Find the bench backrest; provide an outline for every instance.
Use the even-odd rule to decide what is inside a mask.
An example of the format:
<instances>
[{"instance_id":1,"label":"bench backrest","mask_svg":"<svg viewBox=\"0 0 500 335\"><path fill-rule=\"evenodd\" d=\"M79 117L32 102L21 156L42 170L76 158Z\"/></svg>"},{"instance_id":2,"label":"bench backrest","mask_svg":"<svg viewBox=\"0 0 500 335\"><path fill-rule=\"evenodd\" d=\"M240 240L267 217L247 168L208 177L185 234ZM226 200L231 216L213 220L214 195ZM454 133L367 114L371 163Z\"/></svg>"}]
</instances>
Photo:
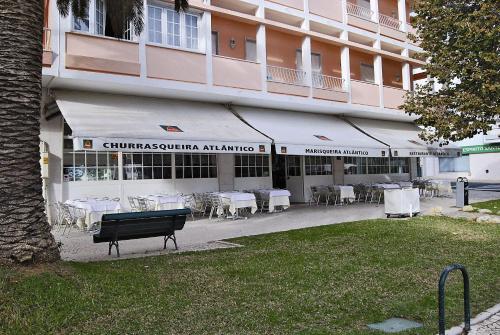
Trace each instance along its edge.
<instances>
[{"instance_id":1,"label":"bench backrest","mask_svg":"<svg viewBox=\"0 0 500 335\"><path fill-rule=\"evenodd\" d=\"M186 215L190 214L190 209L178 209L174 210L155 211L143 212L138 212L111 214L105 214L102 218L100 231L94 235L94 242L102 242L115 239L120 240L132 239L149 237L162 236L173 234L175 230L179 230L183 229L186 219Z\"/></svg>"}]
</instances>

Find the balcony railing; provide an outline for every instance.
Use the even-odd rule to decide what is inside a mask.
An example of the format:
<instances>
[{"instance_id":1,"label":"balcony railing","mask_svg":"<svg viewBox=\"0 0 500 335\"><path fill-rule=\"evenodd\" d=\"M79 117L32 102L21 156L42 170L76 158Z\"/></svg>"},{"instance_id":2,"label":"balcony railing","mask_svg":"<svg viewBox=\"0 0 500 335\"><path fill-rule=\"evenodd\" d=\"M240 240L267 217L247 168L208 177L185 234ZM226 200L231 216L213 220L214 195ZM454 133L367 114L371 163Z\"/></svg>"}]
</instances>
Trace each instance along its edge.
<instances>
[{"instance_id":1,"label":"balcony railing","mask_svg":"<svg viewBox=\"0 0 500 335\"><path fill-rule=\"evenodd\" d=\"M268 65L267 68L267 80L273 82L289 84L296 85L305 86L306 84L305 77L306 79L306 74L304 71L276 66Z\"/></svg>"},{"instance_id":2,"label":"balcony railing","mask_svg":"<svg viewBox=\"0 0 500 335\"><path fill-rule=\"evenodd\" d=\"M51 30L48 28L43 28L43 32L42 41L43 51L51 51L51 47L50 43L51 37Z\"/></svg>"},{"instance_id":3,"label":"balcony railing","mask_svg":"<svg viewBox=\"0 0 500 335\"><path fill-rule=\"evenodd\" d=\"M385 15L383 14L379 14L379 21L380 25L394 29L399 30L400 30L402 22L401 21L390 16Z\"/></svg>"},{"instance_id":4,"label":"balcony railing","mask_svg":"<svg viewBox=\"0 0 500 335\"><path fill-rule=\"evenodd\" d=\"M321 74L317 72L313 72L312 75L312 79L313 87L322 89L338 91L345 91L344 79L340 78Z\"/></svg>"},{"instance_id":5,"label":"balcony railing","mask_svg":"<svg viewBox=\"0 0 500 335\"><path fill-rule=\"evenodd\" d=\"M374 17L374 13L371 9L364 7L348 2L347 3L347 13L349 14L363 19L370 20Z\"/></svg>"}]
</instances>

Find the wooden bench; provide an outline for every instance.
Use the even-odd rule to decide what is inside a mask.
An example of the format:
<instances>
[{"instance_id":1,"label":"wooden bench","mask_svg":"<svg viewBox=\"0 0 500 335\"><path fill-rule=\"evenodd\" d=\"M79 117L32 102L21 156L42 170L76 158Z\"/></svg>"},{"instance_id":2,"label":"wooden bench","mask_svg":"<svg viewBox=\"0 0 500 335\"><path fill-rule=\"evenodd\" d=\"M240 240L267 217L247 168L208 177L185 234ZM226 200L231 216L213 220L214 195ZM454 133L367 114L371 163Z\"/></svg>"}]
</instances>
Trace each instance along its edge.
<instances>
[{"instance_id":1,"label":"wooden bench","mask_svg":"<svg viewBox=\"0 0 500 335\"><path fill-rule=\"evenodd\" d=\"M178 249L175 235L175 231L183 229L187 215L191 214L191 209L176 209L174 210L169 210L125 213L111 214L106 214L102 217L100 230L93 235L93 243L109 242L109 248L108 255L111 255L112 246L115 246L118 258L120 257L118 241L164 236L164 250L169 239L173 241L176 249Z\"/></svg>"}]
</instances>

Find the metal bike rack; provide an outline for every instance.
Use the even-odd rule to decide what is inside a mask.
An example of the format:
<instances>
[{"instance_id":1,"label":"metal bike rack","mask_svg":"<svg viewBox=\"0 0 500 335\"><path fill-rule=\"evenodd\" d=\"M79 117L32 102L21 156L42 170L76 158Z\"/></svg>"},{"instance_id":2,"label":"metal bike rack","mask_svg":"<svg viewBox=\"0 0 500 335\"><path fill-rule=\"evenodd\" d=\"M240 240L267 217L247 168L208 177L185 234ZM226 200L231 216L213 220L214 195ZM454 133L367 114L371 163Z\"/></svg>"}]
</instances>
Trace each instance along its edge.
<instances>
[{"instance_id":1,"label":"metal bike rack","mask_svg":"<svg viewBox=\"0 0 500 335\"><path fill-rule=\"evenodd\" d=\"M464 285L464 330L466 335L471 329L470 324L470 302L469 281L469 277L468 273L466 269L463 265L459 264L453 264L446 267L442 272L440 277L438 290L439 302L439 335L445 335L445 284L449 273L455 270L460 270L462 274Z\"/></svg>"}]
</instances>

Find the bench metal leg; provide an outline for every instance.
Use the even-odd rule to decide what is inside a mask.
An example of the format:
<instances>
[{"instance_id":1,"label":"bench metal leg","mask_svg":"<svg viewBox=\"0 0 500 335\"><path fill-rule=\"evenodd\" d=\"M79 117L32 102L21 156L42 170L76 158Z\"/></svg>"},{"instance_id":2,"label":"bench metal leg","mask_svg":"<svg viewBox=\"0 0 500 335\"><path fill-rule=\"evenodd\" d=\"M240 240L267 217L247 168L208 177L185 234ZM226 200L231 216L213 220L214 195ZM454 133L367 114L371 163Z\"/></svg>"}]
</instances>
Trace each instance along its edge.
<instances>
[{"instance_id":1,"label":"bench metal leg","mask_svg":"<svg viewBox=\"0 0 500 335\"><path fill-rule=\"evenodd\" d=\"M113 246L115 246L117 254L117 257L120 257L119 246L118 241L110 241L109 244L109 248L108 255L111 255L111 251Z\"/></svg>"},{"instance_id":2,"label":"bench metal leg","mask_svg":"<svg viewBox=\"0 0 500 335\"><path fill-rule=\"evenodd\" d=\"M164 236L164 249L166 249L167 242L168 240L172 240L173 241L175 246L175 250L178 250L178 247L176 241L175 233L171 234L173 235L168 235Z\"/></svg>"}]
</instances>

